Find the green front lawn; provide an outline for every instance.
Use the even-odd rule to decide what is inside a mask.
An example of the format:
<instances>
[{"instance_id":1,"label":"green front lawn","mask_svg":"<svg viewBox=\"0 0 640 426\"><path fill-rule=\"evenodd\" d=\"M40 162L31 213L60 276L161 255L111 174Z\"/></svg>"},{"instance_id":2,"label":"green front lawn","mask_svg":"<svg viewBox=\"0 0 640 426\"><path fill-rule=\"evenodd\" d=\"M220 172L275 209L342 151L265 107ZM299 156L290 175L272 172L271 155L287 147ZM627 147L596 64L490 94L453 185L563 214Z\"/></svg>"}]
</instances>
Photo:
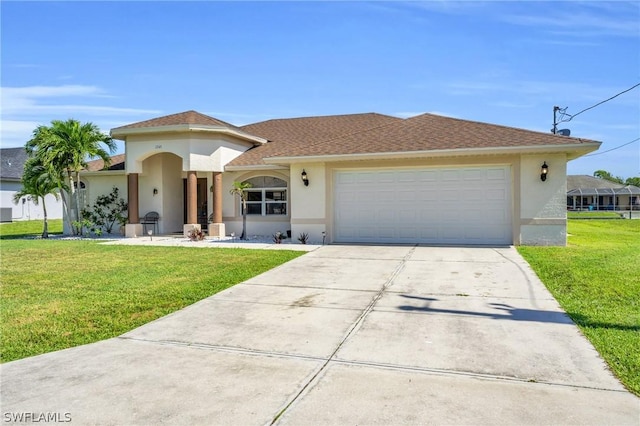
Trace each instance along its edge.
<instances>
[{"instance_id":1,"label":"green front lawn","mask_svg":"<svg viewBox=\"0 0 640 426\"><path fill-rule=\"evenodd\" d=\"M42 235L43 227L43 220L32 220L30 221L19 221L8 223L4 223L0 224L0 239L32 237L39 237ZM63 223L62 219L48 219L48 231L50 235L58 234L62 234L63 230Z\"/></svg>"},{"instance_id":2,"label":"green front lawn","mask_svg":"<svg viewBox=\"0 0 640 426\"><path fill-rule=\"evenodd\" d=\"M619 379L636 395L640 395L640 220L616 220L594 221L568 220L568 247L519 247L518 249L547 287L599 352Z\"/></svg>"},{"instance_id":3,"label":"green front lawn","mask_svg":"<svg viewBox=\"0 0 640 426\"><path fill-rule=\"evenodd\" d=\"M571 212L567 212L567 218L570 219L622 219L621 214L611 211L573 211Z\"/></svg>"},{"instance_id":4,"label":"green front lawn","mask_svg":"<svg viewBox=\"0 0 640 426\"><path fill-rule=\"evenodd\" d=\"M92 241L20 240L4 239L0 244L0 272L2 277L0 306L1 360L5 362L113 337L207 297L301 255L299 251L261 250L105 245Z\"/></svg>"}]
</instances>

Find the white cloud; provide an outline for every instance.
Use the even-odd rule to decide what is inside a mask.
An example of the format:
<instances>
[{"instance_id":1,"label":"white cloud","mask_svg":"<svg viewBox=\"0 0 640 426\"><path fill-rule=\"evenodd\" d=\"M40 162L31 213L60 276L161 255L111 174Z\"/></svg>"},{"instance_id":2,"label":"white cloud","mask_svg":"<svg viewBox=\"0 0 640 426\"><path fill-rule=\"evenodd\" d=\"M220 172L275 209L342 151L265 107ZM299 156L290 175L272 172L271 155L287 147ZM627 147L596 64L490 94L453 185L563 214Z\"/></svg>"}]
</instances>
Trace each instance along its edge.
<instances>
[{"instance_id":1,"label":"white cloud","mask_svg":"<svg viewBox=\"0 0 640 426\"><path fill-rule=\"evenodd\" d=\"M461 118L457 115L445 112L439 111L428 111L429 114L437 115L446 117L455 118Z\"/></svg>"},{"instance_id":2,"label":"white cloud","mask_svg":"<svg viewBox=\"0 0 640 426\"><path fill-rule=\"evenodd\" d=\"M39 125L45 123L40 123L33 121L7 120L2 120L0 123L0 135L1 133L0 146L3 148L24 146L27 141L30 137L34 129Z\"/></svg>"},{"instance_id":3,"label":"white cloud","mask_svg":"<svg viewBox=\"0 0 640 426\"><path fill-rule=\"evenodd\" d=\"M491 95L492 97L503 96L502 94L508 94L519 97L524 95L528 97L528 101L561 102L561 99L570 99L573 104L586 107L588 104L602 101L629 87L616 87L572 82L550 81L537 81L494 79L484 81L456 81L443 84L446 93L453 95L471 95L476 96L484 94ZM615 99L616 104L637 105L637 98L623 95Z\"/></svg>"},{"instance_id":4,"label":"white cloud","mask_svg":"<svg viewBox=\"0 0 640 426\"><path fill-rule=\"evenodd\" d=\"M37 85L22 87L1 87L0 92L0 97L2 104L2 120L0 124L0 143L2 147L21 146L29 139L33 130L40 124L48 124L54 119L66 119L70 117L85 121L90 121L99 125L103 131L108 132L109 128L104 128L104 117L111 117L110 121L129 123L136 120L140 115L147 119L149 115L160 114L160 110L105 105L106 102L113 102L114 97L98 86L86 85L74 85L42 86Z\"/></svg>"},{"instance_id":5,"label":"white cloud","mask_svg":"<svg viewBox=\"0 0 640 426\"><path fill-rule=\"evenodd\" d=\"M408 118L420 115L424 113L425 112L394 112L396 113L392 113L392 115L401 118Z\"/></svg>"},{"instance_id":6,"label":"white cloud","mask_svg":"<svg viewBox=\"0 0 640 426\"><path fill-rule=\"evenodd\" d=\"M549 33L561 35L584 37L611 36L632 37L636 38L640 35L637 18L640 11L639 7L627 8L628 4L620 3L614 7L598 8L594 10L593 6L596 2L592 3L569 3L572 7L561 10L559 5L552 13L542 13L536 14L528 13L499 15L497 19L511 24L523 26L535 27Z\"/></svg>"}]
</instances>

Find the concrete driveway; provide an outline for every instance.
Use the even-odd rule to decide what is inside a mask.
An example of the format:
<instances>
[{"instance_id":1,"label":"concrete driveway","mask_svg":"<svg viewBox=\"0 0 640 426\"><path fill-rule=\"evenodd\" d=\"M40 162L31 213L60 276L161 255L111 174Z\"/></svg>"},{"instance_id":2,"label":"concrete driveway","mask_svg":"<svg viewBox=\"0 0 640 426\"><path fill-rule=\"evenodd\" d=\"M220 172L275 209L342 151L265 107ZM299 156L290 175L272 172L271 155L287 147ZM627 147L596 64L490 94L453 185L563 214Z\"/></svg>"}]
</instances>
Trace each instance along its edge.
<instances>
[{"instance_id":1,"label":"concrete driveway","mask_svg":"<svg viewBox=\"0 0 640 426\"><path fill-rule=\"evenodd\" d=\"M390 247L382 246L325 246L217 295L116 338L101 342L9 363L2 365L2 422L43 415L72 420L72 424L293 424L626 424L640 424L640 400L624 389L513 248Z\"/></svg>"}]
</instances>

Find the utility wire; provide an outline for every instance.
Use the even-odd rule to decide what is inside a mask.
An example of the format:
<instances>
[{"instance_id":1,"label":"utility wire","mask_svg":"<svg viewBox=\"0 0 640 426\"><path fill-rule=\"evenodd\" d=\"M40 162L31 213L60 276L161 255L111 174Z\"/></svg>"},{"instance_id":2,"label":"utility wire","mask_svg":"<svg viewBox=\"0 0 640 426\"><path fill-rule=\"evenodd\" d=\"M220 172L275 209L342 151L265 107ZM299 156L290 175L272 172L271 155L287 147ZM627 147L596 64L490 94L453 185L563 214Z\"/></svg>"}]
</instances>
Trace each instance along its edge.
<instances>
[{"instance_id":1,"label":"utility wire","mask_svg":"<svg viewBox=\"0 0 640 426\"><path fill-rule=\"evenodd\" d=\"M640 86L640 83L637 84L609 98L600 102L577 113L572 115L570 114L565 114L570 117L567 120L561 119L558 123L571 121L573 118L584 112L594 108L619 96L625 93L630 91L639 86ZM563 115L565 115L564 111L562 111Z\"/></svg>"},{"instance_id":2,"label":"utility wire","mask_svg":"<svg viewBox=\"0 0 640 426\"><path fill-rule=\"evenodd\" d=\"M587 157L599 155L607 153L618 149L631 144L635 142L640 141L640 137L614 148L612 148L608 150L605 151L592 154L585 155L582 157Z\"/></svg>"}]
</instances>

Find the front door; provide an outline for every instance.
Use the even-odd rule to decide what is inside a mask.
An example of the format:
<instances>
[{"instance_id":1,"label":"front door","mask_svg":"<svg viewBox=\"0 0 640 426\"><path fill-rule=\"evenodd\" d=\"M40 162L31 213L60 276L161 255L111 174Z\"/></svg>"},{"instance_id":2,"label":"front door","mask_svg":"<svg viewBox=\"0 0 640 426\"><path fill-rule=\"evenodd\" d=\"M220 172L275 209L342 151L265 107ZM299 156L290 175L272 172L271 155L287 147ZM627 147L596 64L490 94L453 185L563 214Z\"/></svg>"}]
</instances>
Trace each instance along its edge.
<instances>
[{"instance_id":1,"label":"front door","mask_svg":"<svg viewBox=\"0 0 640 426\"><path fill-rule=\"evenodd\" d=\"M207 178L197 178L197 220L203 230L207 229L208 221L207 191ZM183 179L183 218L183 222L185 222L187 217L187 179Z\"/></svg>"}]
</instances>

